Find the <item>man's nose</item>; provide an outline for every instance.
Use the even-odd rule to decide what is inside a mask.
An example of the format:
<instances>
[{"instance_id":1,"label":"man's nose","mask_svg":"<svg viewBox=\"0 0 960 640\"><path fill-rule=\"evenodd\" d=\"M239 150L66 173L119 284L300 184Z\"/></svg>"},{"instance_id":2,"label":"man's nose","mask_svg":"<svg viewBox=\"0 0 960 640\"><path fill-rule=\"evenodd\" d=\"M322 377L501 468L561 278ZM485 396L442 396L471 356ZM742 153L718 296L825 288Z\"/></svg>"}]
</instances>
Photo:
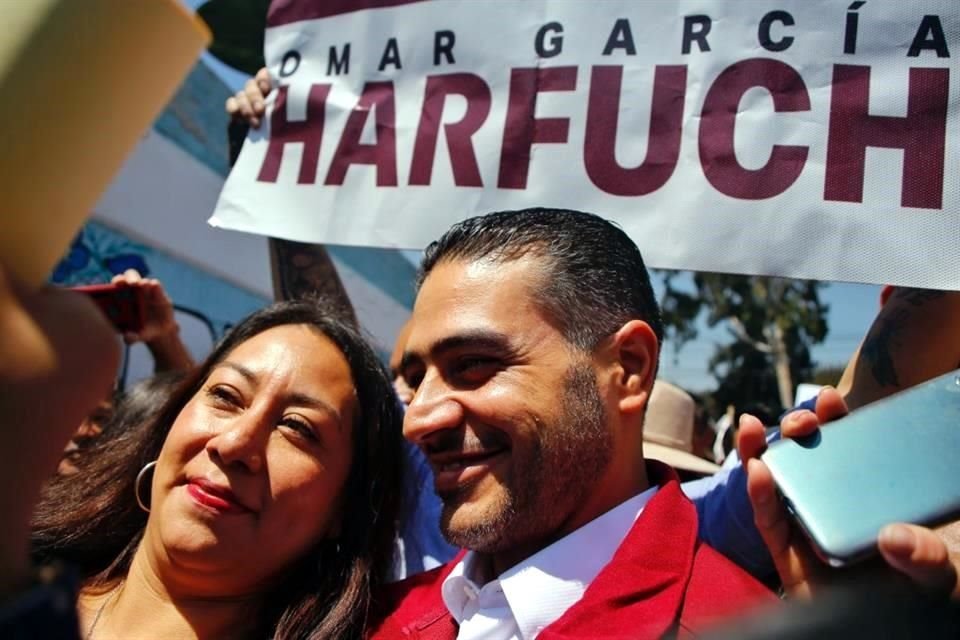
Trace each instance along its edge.
<instances>
[{"instance_id":1,"label":"man's nose","mask_svg":"<svg viewBox=\"0 0 960 640\"><path fill-rule=\"evenodd\" d=\"M268 412L261 409L249 408L241 414L234 417L207 441L206 449L213 460L227 466L241 467L250 472L256 473L262 469L266 452L266 445L273 428L272 419Z\"/></svg>"},{"instance_id":2,"label":"man's nose","mask_svg":"<svg viewBox=\"0 0 960 640\"><path fill-rule=\"evenodd\" d=\"M455 397L452 391L438 374L428 371L418 387L404 415L403 434L410 441L416 444L421 444L433 434L440 431L457 428L463 424L464 408Z\"/></svg>"}]
</instances>

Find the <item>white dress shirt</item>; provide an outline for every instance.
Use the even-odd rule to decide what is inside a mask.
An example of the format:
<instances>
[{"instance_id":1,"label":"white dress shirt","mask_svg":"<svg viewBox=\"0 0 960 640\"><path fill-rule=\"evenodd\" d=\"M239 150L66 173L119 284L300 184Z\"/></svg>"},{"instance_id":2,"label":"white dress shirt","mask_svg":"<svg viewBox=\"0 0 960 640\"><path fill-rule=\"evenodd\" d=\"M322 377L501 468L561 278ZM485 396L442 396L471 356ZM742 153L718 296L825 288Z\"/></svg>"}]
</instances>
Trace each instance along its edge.
<instances>
[{"instance_id":1,"label":"white dress shirt","mask_svg":"<svg viewBox=\"0 0 960 640\"><path fill-rule=\"evenodd\" d=\"M462 558L442 584L442 597L447 608L459 625L458 640L532 640L547 626L558 619L574 604L581 599L587 587L611 559L647 503L658 489L654 486L626 501L508 570L497 578L484 583L479 571L477 554L471 551Z\"/></svg>"}]
</instances>

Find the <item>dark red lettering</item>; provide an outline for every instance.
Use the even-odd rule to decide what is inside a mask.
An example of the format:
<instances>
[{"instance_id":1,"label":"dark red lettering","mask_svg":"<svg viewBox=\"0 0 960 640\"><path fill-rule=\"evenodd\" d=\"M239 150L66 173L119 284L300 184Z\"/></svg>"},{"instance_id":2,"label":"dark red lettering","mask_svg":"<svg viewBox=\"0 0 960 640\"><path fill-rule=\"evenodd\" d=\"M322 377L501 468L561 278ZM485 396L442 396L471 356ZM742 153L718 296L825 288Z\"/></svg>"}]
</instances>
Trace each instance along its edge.
<instances>
[{"instance_id":1,"label":"dark red lettering","mask_svg":"<svg viewBox=\"0 0 960 640\"><path fill-rule=\"evenodd\" d=\"M298 184L312 184L316 182L317 168L324 126L325 112L325 105L331 86L327 84L313 84L309 91L305 120L292 122L287 119L287 86L282 86L277 89L277 98L271 115L269 144L257 180L263 182L277 182L284 147L288 144L297 143L303 144L298 180Z\"/></svg>"},{"instance_id":2,"label":"dark red lettering","mask_svg":"<svg viewBox=\"0 0 960 640\"><path fill-rule=\"evenodd\" d=\"M428 76L423 107L417 131L412 157L409 181L410 185L430 185L439 129L447 95L462 95L467 101L466 113L458 122L445 124L444 128L455 184L459 186L482 187L482 181L471 138L487 119L491 106L491 90L485 81L475 74L457 73L453 74Z\"/></svg>"},{"instance_id":3,"label":"dark red lettering","mask_svg":"<svg viewBox=\"0 0 960 640\"><path fill-rule=\"evenodd\" d=\"M808 153L808 148L804 146L773 145L769 159L763 167L753 170L745 169L736 158L734 146L734 132L737 114L742 97L750 88L761 87L770 91L775 112L806 111L810 109L809 95L802 78L791 66L777 60L754 58L735 63L723 71L712 84L704 100L699 133L699 155L705 177L720 192L731 197L750 200L770 198L784 192L801 175Z\"/></svg>"},{"instance_id":4,"label":"dark red lettering","mask_svg":"<svg viewBox=\"0 0 960 640\"><path fill-rule=\"evenodd\" d=\"M342 185L348 168L353 164L366 164L376 166L376 186L397 186L395 111L395 103L393 82L367 82L355 107L349 116L334 155L325 181L326 185ZM367 118L371 110L375 111L376 142L372 144L362 144L360 140Z\"/></svg>"},{"instance_id":5,"label":"dark red lettering","mask_svg":"<svg viewBox=\"0 0 960 640\"><path fill-rule=\"evenodd\" d=\"M623 66L593 66L585 130L584 155L586 172L593 183L601 190L617 196L639 196L655 191L665 184L675 169L679 155L685 97L687 68L682 66L657 66L655 70L650 121L645 160L638 167L624 169L617 161L615 155Z\"/></svg>"},{"instance_id":6,"label":"dark red lettering","mask_svg":"<svg viewBox=\"0 0 960 640\"><path fill-rule=\"evenodd\" d=\"M525 189L533 143L566 143L569 131L569 118L535 118L535 106L538 92L571 91L576 87L577 66L512 69L498 180L498 188Z\"/></svg>"},{"instance_id":7,"label":"dark red lettering","mask_svg":"<svg viewBox=\"0 0 960 640\"><path fill-rule=\"evenodd\" d=\"M949 72L947 68L910 68L907 98L907 113L905 117L877 116L868 114L870 66L834 65L824 196L827 200L854 202L862 202L866 150L868 146L904 149L901 204L905 207L942 208Z\"/></svg>"}]
</instances>

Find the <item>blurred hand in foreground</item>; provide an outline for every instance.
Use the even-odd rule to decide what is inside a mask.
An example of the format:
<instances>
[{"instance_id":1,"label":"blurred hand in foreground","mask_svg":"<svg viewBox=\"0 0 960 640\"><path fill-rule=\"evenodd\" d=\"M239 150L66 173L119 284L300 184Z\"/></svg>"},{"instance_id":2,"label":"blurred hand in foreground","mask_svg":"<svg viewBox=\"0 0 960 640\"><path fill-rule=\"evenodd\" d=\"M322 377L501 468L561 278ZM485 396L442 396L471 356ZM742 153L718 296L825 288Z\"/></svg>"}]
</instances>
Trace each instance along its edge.
<instances>
[{"instance_id":1,"label":"blurred hand in foreground","mask_svg":"<svg viewBox=\"0 0 960 640\"><path fill-rule=\"evenodd\" d=\"M3 459L0 467L0 511L3 515L0 539L0 594L18 588L28 573L29 521L43 483L56 470L65 444L82 421L109 392L114 382L119 359L119 346L113 329L102 312L85 295L50 287L31 292L14 282L4 269L0 267L0 417L3 433Z\"/></svg>"}]
</instances>

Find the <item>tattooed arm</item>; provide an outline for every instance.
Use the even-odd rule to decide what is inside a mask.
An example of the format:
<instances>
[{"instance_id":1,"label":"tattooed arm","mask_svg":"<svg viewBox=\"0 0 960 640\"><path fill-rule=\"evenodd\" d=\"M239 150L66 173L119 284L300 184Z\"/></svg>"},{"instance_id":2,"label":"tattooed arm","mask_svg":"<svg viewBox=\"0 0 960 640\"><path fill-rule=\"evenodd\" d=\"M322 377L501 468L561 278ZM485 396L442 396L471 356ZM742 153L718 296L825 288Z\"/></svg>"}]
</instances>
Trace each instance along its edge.
<instances>
[{"instance_id":1,"label":"tattooed arm","mask_svg":"<svg viewBox=\"0 0 960 640\"><path fill-rule=\"evenodd\" d=\"M356 326L357 322L355 312L330 256L322 245L303 243L273 238L269 238L269 243L275 298L279 300L295 299L311 293L319 293L332 302L341 316Z\"/></svg>"},{"instance_id":2,"label":"tattooed arm","mask_svg":"<svg viewBox=\"0 0 960 640\"><path fill-rule=\"evenodd\" d=\"M858 351L851 360L838 387L851 410L944 373L960 367L960 292L896 288L879 313Z\"/></svg>"}]
</instances>

